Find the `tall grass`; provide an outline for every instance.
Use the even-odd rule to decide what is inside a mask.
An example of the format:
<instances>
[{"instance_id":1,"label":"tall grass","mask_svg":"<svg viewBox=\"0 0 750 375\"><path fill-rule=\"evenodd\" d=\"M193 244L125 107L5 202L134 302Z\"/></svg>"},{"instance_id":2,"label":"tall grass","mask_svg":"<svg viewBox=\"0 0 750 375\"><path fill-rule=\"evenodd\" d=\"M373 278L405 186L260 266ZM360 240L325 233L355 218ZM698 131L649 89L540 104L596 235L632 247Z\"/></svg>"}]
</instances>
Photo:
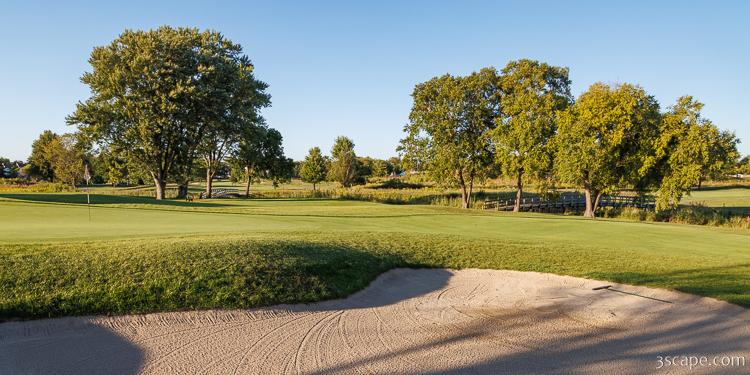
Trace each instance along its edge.
<instances>
[{"instance_id":1,"label":"tall grass","mask_svg":"<svg viewBox=\"0 0 750 375\"><path fill-rule=\"evenodd\" d=\"M46 193L54 193L75 191L75 188L68 184L49 182L44 181L35 183L30 183L22 179L0 179L0 191L7 192L23 192Z\"/></svg>"}]
</instances>

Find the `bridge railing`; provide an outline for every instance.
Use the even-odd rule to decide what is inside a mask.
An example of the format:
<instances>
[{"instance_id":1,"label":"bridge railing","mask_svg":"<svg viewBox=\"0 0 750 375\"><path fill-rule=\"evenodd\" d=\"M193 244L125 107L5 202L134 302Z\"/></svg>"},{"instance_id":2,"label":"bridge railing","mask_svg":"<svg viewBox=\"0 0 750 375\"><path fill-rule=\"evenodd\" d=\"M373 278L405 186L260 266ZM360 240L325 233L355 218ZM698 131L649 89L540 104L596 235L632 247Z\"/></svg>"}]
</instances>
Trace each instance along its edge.
<instances>
[{"instance_id":1,"label":"bridge railing","mask_svg":"<svg viewBox=\"0 0 750 375\"><path fill-rule=\"evenodd\" d=\"M563 195L557 199L544 199L540 197L534 197L522 198L520 204L520 208L525 211L534 210L551 210L580 209L585 208L585 198L582 196ZM655 206L653 199L634 196L603 196L600 201L599 207L633 207L642 209L653 210ZM513 209L517 201L514 197L509 199L504 199L488 200L483 203L483 209L488 210L508 211Z\"/></svg>"},{"instance_id":2,"label":"bridge railing","mask_svg":"<svg viewBox=\"0 0 750 375\"><path fill-rule=\"evenodd\" d=\"M211 189L211 197L214 198L228 197L239 196L239 190L235 189L223 188L217 188L215 189ZM207 198L205 191L200 193L200 199Z\"/></svg>"}]
</instances>

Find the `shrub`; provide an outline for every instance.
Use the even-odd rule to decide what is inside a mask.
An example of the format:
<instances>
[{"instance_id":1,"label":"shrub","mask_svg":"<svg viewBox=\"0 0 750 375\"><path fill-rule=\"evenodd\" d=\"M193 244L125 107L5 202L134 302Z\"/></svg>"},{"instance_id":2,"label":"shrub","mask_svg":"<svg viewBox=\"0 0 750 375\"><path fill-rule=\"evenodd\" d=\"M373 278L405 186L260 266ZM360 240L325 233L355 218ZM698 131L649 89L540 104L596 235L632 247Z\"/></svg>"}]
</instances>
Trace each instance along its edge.
<instances>
[{"instance_id":1,"label":"shrub","mask_svg":"<svg viewBox=\"0 0 750 375\"><path fill-rule=\"evenodd\" d=\"M725 219L719 212L714 209L701 204L692 204L690 205L672 210L667 221L671 222L687 224L708 225L706 224L715 225L722 225Z\"/></svg>"},{"instance_id":2,"label":"shrub","mask_svg":"<svg viewBox=\"0 0 750 375\"><path fill-rule=\"evenodd\" d=\"M733 228L742 229L750 229L750 216L743 217L739 216L733 216L726 220L725 225L726 226Z\"/></svg>"},{"instance_id":3,"label":"shrub","mask_svg":"<svg viewBox=\"0 0 750 375\"><path fill-rule=\"evenodd\" d=\"M25 181L21 183L11 184L4 182L0 186L0 190L11 192L24 192L47 193L70 192L75 190L70 184L66 184L42 181L40 182L31 184Z\"/></svg>"}]
</instances>

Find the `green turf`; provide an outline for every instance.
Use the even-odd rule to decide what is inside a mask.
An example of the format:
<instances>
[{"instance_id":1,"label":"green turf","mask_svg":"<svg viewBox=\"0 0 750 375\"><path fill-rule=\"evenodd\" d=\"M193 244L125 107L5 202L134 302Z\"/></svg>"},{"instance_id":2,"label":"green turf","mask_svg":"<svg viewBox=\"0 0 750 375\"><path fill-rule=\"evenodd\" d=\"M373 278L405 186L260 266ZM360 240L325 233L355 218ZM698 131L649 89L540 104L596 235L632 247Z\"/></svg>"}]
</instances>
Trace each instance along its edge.
<instances>
[{"instance_id":1,"label":"green turf","mask_svg":"<svg viewBox=\"0 0 750 375\"><path fill-rule=\"evenodd\" d=\"M500 268L549 272L676 289L750 306L750 232L700 226L603 220L590 221L577 217L468 211L430 206L403 206L336 200L207 200L193 203L100 195L92 195L91 221L84 194L0 194L0 318L39 317L96 313L128 313L189 308L246 307L285 302L309 301L343 296L366 285L376 274L397 266Z\"/></svg>"},{"instance_id":2,"label":"green turf","mask_svg":"<svg viewBox=\"0 0 750 375\"><path fill-rule=\"evenodd\" d=\"M742 213L750 215L750 185L740 185L736 186L712 187L706 187L699 190L692 191L691 194L683 199L682 204L700 204L725 211L736 213Z\"/></svg>"}]
</instances>

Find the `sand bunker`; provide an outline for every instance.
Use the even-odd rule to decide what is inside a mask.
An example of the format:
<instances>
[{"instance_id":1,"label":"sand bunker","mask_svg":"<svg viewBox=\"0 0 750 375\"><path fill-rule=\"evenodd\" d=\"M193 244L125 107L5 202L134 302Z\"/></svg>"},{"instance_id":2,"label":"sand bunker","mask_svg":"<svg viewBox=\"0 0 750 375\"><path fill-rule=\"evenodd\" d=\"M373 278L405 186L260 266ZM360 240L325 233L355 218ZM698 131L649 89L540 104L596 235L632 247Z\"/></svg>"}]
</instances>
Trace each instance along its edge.
<instances>
[{"instance_id":1,"label":"sand bunker","mask_svg":"<svg viewBox=\"0 0 750 375\"><path fill-rule=\"evenodd\" d=\"M547 274L486 270L418 270L398 269L383 274L366 289L346 299L306 305L286 305L249 310L184 312L114 317L80 317L0 324L0 374L405 374L461 374L542 373L587 374L670 373L750 373L750 311L715 300L661 290L612 284L615 290L591 290L609 283ZM659 368L658 356L714 356L745 356L746 366L700 366L692 368L669 365Z\"/></svg>"}]
</instances>

